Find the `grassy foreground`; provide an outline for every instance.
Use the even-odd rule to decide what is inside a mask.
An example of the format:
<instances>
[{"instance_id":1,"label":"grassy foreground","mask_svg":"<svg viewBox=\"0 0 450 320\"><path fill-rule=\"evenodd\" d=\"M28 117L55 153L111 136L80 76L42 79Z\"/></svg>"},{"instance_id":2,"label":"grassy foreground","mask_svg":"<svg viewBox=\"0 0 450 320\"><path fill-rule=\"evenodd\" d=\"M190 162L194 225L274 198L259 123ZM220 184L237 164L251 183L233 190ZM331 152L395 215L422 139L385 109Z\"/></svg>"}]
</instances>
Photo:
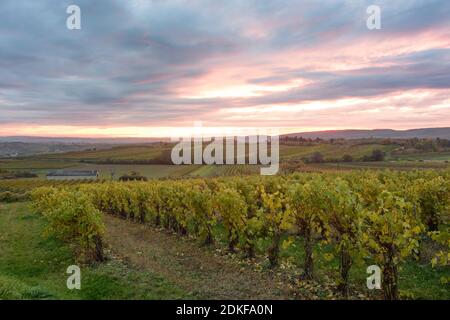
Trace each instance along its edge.
<instances>
[{"instance_id":1,"label":"grassy foreground","mask_svg":"<svg viewBox=\"0 0 450 320\"><path fill-rule=\"evenodd\" d=\"M215 299L250 298L287 298L286 293L277 289L278 285L290 292L291 298L312 299L329 299L330 290L326 265L331 263L337 269L337 261L326 261L319 258L321 249L316 248L318 279L321 284L308 282L292 284L289 280L282 285L279 278L269 275L263 261L258 262L254 265L243 265L236 259L216 254L213 248L201 248L187 240L117 218L105 217L109 236L108 242L113 245L109 254L110 259L103 264L90 266L81 266L82 278L82 290L69 290L66 286L67 277L66 268L70 265L77 264L73 256L71 248L56 239L43 237L44 222L41 217L30 212L29 203L0 204L0 299L162 299L211 298ZM450 286L440 282L440 278L448 274L449 268L433 269L429 263L422 263L415 261L408 261L403 267L400 280L402 298L419 299L450 299ZM362 298L377 299L381 297L375 292L369 293L364 287L366 274L363 266L355 266L352 270L352 281L358 291L365 294ZM282 252L282 256L295 258L291 263L297 264L303 259L299 244ZM275 274L289 272L288 270L275 270ZM256 271L260 266L267 271ZM221 230L215 230L221 234Z\"/></svg>"},{"instance_id":2,"label":"grassy foreground","mask_svg":"<svg viewBox=\"0 0 450 320\"><path fill-rule=\"evenodd\" d=\"M44 223L42 218L30 212L28 203L22 203L4 204L0 203L0 299L170 299L193 298L183 291L159 276L146 271L138 271L119 259L112 259L101 265L93 266L81 266L82 285L80 290L69 290L66 286L67 277L66 270L68 266L77 264L69 247L55 239L43 237Z\"/></svg>"}]
</instances>

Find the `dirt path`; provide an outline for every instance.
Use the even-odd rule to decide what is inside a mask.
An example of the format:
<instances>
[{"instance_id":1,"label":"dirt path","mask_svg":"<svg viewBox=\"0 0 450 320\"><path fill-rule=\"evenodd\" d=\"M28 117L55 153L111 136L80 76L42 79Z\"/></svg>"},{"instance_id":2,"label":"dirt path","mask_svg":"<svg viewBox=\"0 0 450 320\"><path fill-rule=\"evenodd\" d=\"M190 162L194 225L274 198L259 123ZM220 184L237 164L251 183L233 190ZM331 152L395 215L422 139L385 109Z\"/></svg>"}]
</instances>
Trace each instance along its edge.
<instances>
[{"instance_id":1,"label":"dirt path","mask_svg":"<svg viewBox=\"0 0 450 320\"><path fill-rule=\"evenodd\" d=\"M200 298L209 299L288 299L289 295L286 285L273 279L268 273L256 272L247 265L243 266L227 257L214 254L212 250L203 248L193 241L155 229L149 226L141 225L110 216L105 215L104 219L107 229L106 238L114 254L129 261L133 266L157 273L178 286Z\"/></svg>"}]
</instances>

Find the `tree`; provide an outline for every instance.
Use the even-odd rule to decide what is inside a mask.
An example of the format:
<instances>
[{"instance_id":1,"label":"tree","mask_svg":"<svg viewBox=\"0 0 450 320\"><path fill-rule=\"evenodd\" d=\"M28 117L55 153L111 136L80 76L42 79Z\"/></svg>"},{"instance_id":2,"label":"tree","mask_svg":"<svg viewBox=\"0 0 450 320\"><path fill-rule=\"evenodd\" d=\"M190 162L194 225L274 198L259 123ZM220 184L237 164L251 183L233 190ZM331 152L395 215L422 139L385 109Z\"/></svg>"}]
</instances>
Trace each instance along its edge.
<instances>
[{"instance_id":1,"label":"tree","mask_svg":"<svg viewBox=\"0 0 450 320\"><path fill-rule=\"evenodd\" d=\"M127 174L123 175L118 179L121 181L147 181L147 178L139 173L135 171L131 171Z\"/></svg>"},{"instance_id":2,"label":"tree","mask_svg":"<svg viewBox=\"0 0 450 320\"><path fill-rule=\"evenodd\" d=\"M320 163L324 162L324 158L322 154L320 152L316 152L311 156L311 160L309 160L313 163Z\"/></svg>"},{"instance_id":3,"label":"tree","mask_svg":"<svg viewBox=\"0 0 450 320\"><path fill-rule=\"evenodd\" d=\"M342 158L342 162L351 162L353 161L353 157L351 155L345 154Z\"/></svg>"},{"instance_id":4,"label":"tree","mask_svg":"<svg viewBox=\"0 0 450 320\"><path fill-rule=\"evenodd\" d=\"M371 155L370 158L371 161L383 161L385 157L385 153L381 150L380 149L377 149L373 150Z\"/></svg>"}]
</instances>

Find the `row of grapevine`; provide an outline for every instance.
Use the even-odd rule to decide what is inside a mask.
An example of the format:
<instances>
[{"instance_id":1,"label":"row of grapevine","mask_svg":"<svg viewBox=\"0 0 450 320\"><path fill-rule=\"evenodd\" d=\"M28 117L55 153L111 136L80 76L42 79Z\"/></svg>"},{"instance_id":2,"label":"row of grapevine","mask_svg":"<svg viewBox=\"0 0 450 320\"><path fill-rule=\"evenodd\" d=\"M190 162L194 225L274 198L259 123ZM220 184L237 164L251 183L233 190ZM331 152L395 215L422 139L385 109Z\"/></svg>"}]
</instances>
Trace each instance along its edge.
<instances>
[{"instance_id":1,"label":"row of grapevine","mask_svg":"<svg viewBox=\"0 0 450 320\"><path fill-rule=\"evenodd\" d=\"M0 202L11 202L26 201L30 199L30 195L31 191L37 188L49 186L60 187L70 187L75 186L80 184L95 183L99 181L91 180L52 180L30 179L5 179L0 181Z\"/></svg>"},{"instance_id":2,"label":"row of grapevine","mask_svg":"<svg viewBox=\"0 0 450 320\"><path fill-rule=\"evenodd\" d=\"M54 212L46 215L52 217L61 213L54 201L64 202L70 191L82 200L81 207L87 210L103 212L142 223L148 223L172 230L182 235L189 234L198 237L203 243L210 243L216 240L215 227L219 225L225 230L229 251L243 250L250 258L256 254L266 255L272 267L278 265L281 248L300 238L303 245L303 278L312 279L315 273L313 248L320 243L333 247L335 257L339 257L339 270L338 287L345 297L349 292L349 276L352 265L364 259L373 261L382 268L384 296L388 299L398 299L398 274L400 264L419 253L421 239L429 235L447 248L440 252L434 259L434 264L448 265L448 229L450 206L450 173L446 171L395 172L389 171L372 172L309 174L295 174L286 176L264 177L256 176L209 179L195 179L121 183L113 182L94 185L83 185L69 189L39 189L34 193L35 205L39 212ZM262 251L256 244L262 239L269 244ZM47 196L56 192L63 192L55 197ZM88 198L92 208L85 204Z\"/></svg>"},{"instance_id":3,"label":"row of grapevine","mask_svg":"<svg viewBox=\"0 0 450 320\"><path fill-rule=\"evenodd\" d=\"M36 188L47 186L52 186L56 187L69 186L77 185L82 183L85 184L94 182L98 182L94 180L53 180L31 179L5 179L0 181L0 192L25 193L31 191Z\"/></svg>"},{"instance_id":4,"label":"row of grapevine","mask_svg":"<svg viewBox=\"0 0 450 320\"><path fill-rule=\"evenodd\" d=\"M104 226L101 219L101 212L94 206L89 195L79 190L73 189L58 189L54 187L42 187L32 191L33 206L36 212L38 212L46 218L47 222L45 233L48 235L53 235L62 240L67 242L73 246L77 254L82 257L85 261L104 261L103 244Z\"/></svg>"}]
</instances>

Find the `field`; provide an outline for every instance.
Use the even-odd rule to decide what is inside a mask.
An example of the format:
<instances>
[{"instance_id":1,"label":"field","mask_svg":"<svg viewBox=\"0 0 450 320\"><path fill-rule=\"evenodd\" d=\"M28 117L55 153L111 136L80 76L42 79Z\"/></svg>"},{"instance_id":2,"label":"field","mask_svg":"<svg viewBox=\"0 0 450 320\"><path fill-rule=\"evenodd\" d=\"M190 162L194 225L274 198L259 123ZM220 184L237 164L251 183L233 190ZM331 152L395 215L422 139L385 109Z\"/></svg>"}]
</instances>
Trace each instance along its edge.
<instances>
[{"instance_id":1,"label":"field","mask_svg":"<svg viewBox=\"0 0 450 320\"><path fill-rule=\"evenodd\" d=\"M136 270L149 272L196 297L239 298L271 297L309 299L448 299L450 272L447 261L450 209L449 171L419 171L395 172L301 173L280 177L261 177L257 176L184 179L140 182L59 183L54 187L32 189L33 206L27 207L34 212L34 219L45 221L47 233L60 240L63 247L69 244L73 251L73 259L83 264L93 262L99 266L118 257L124 257ZM366 286L366 267L371 265L381 265L385 284L382 291L371 291ZM224 276L224 284L218 280Z\"/></svg>"},{"instance_id":2,"label":"field","mask_svg":"<svg viewBox=\"0 0 450 320\"><path fill-rule=\"evenodd\" d=\"M107 263L82 266L83 282L82 290L68 290L65 285L67 277L65 270L67 266L78 263L75 258L70 247L53 237L44 238L45 220L41 217L32 213L29 203L16 203L14 204L0 204L0 274L0 299L176 299L241 298L246 299L265 298L293 298L291 279L278 279L274 282L274 274L262 263L248 262L229 255L219 247L207 248L198 246L195 241L178 237L150 227L143 229L134 224L115 218L105 216L111 253ZM429 266L424 266L414 262L406 266L400 282L404 292L417 299L450 299L449 290L438 281L443 272L438 273ZM306 282L296 292L298 298L308 299L327 298L332 292L329 288L333 283L322 284ZM365 279L365 269L354 270L352 278L359 282L362 289ZM326 266L328 261L321 259L317 262L321 279L327 279ZM296 250L292 248L282 253L285 257L290 255ZM302 261L302 256L297 254L296 259ZM320 254L320 248L316 248L316 253ZM364 292L370 297L369 292Z\"/></svg>"},{"instance_id":3,"label":"field","mask_svg":"<svg viewBox=\"0 0 450 320\"><path fill-rule=\"evenodd\" d=\"M104 160L108 159L115 160L143 160L152 159L158 157L165 151L171 151L171 146L157 144L157 145L118 146L103 150L95 150L60 153L49 154L34 156L40 159L67 160Z\"/></svg>"},{"instance_id":4,"label":"field","mask_svg":"<svg viewBox=\"0 0 450 320\"><path fill-rule=\"evenodd\" d=\"M280 148L281 159L292 160L299 159L310 156L316 152L320 152L325 157L340 158L347 154L355 158L361 157L365 155L369 155L373 150L378 149L387 152L393 151L396 147L395 145L384 145L371 143L365 144L358 144L346 143L344 144L321 144L310 146L297 146L281 145Z\"/></svg>"},{"instance_id":5,"label":"field","mask_svg":"<svg viewBox=\"0 0 450 320\"><path fill-rule=\"evenodd\" d=\"M326 163L318 165L310 165L310 167L315 167L315 168L324 170L327 169L345 170L360 169L385 169L404 170L427 169L442 169L449 168L449 164L441 161L428 161L424 162L410 161L384 161L382 162L362 162L340 163Z\"/></svg>"},{"instance_id":6,"label":"field","mask_svg":"<svg viewBox=\"0 0 450 320\"><path fill-rule=\"evenodd\" d=\"M102 265L83 267L83 290L68 290L66 286L66 269L69 265L76 264L70 247L51 237L47 238L43 237L45 223L43 219L31 213L28 203L16 203L14 204L0 204L0 299L162 299L192 298L189 294L153 273L138 270L129 266L120 259L113 259Z\"/></svg>"},{"instance_id":7,"label":"field","mask_svg":"<svg viewBox=\"0 0 450 320\"><path fill-rule=\"evenodd\" d=\"M226 175L243 175L259 173L259 166L232 165L222 166L204 166L200 165L182 166L174 166L166 162L172 146L166 143L147 145L130 145L118 146L107 149L92 150L60 153L41 154L15 159L0 159L0 170L15 171L28 171L36 174L43 179L48 172L60 169L83 170L98 170L102 179L117 179L121 176L131 171L135 171L150 179L169 177L173 178L197 176L202 177L210 177ZM337 143L312 143L308 145L280 145L280 159L281 165L293 162L303 162L317 153L321 154L325 160L324 163L305 163L297 167L297 171L319 171L348 170L364 168L389 168L405 170L420 168L444 168L449 167L450 153L445 151L435 152L417 152L407 155L398 155L392 153L400 148L397 144L383 144L379 142L367 141L346 141ZM375 162L361 161L364 156L368 156L375 150L382 150L386 155L384 161ZM354 160L350 162L339 162L333 161L346 155L351 156ZM153 162L165 162L160 164L148 163Z\"/></svg>"},{"instance_id":8,"label":"field","mask_svg":"<svg viewBox=\"0 0 450 320\"><path fill-rule=\"evenodd\" d=\"M0 160L0 171L37 173L37 178L0 180L0 299L443 299L450 300L450 271L447 257L450 214L449 153L442 152L402 155L394 154L398 148L396 144L350 143L320 143L309 145L281 145L281 168L279 176L261 177L257 165L192 165L148 164L141 162L167 156L168 145L143 145L115 147L111 149L69 152ZM47 172L57 169L82 170L98 170L101 178L96 181L51 181L44 179ZM389 290L369 290L366 285L367 265L381 265ZM68 290L65 284L67 265L81 265L83 272L82 290ZM148 178L148 182L115 182L132 170ZM360 161L376 150L385 152L384 161ZM318 153L330 161L314 163L307 160ZM350 162L334 161L346 155L355 159ZM386 260L386 249L393 260Z\"/></svg>"},{"instance_id":9,"label":"field","mask_svg":"<svg viewBox=\"0 0 450 320\"><path fill-rule=\"evenodd\" d=\"M438 153L434 152L432 153L427 153L409 155L399 156L396 157L400 160L409 160L416 161L414 160L431 161L448 161L450 157L450 152L442 152Z\"/></svg>"}]
</instances>

